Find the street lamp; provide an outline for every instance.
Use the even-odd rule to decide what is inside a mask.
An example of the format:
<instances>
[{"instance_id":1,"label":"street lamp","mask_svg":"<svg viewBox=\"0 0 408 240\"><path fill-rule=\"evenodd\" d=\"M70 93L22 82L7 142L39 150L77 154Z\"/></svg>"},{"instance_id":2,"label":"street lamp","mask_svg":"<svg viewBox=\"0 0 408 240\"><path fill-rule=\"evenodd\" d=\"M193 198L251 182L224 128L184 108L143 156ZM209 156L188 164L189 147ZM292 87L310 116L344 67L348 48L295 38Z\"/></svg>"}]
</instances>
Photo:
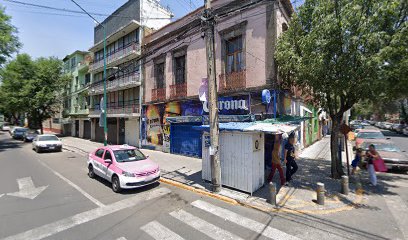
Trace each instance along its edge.
<instances>
[{"instance_id":1,"label":"street lamp","mask_svg":"<svg viewBox=\"0 0 408 240\"><path fill-rule=\"evenodd\" d=\"M106 27L96 19L89 13L83 8L74 0L71 0L74 4L78 6L81 10L91 18L97 23L103 27L104 34L103 49L104 69L103 73L104 85L103 108L104 112L103 116L104 120L104 146L107 146L107 138L108 134L107 121L107 95L106 86L107 74L106 55L106 43L107 39L106 31Z\"/></svg>"}]
</instances>

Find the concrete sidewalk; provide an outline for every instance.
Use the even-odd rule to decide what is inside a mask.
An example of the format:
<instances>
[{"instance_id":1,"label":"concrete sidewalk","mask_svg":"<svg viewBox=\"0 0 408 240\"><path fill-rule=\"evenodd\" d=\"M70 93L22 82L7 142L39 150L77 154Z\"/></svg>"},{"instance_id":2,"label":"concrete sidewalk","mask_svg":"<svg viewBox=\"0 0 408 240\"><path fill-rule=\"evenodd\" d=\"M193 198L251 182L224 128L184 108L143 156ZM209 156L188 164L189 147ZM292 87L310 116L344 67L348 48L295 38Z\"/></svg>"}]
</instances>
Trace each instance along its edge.
<instances>
[{"instance_id":1,"label":"concrete sidewalk","mask_svg":"<svg viewBox=\"0 0 408 240\"><path fill-rule=\"evenodd\" d=\"M219 194L226 197L232 198L241 204L267 211L282 211L299 213L322 214L326 214L341 211L349 210L362 202L362 195L355 194L355 186L350 184L351 192L348 196L344 196L338 193L340 189L340 181L329 178L330 170L330 160L326 157L330 155L328 150L329 138L324 139L312 145L300 154L301 159L298 160L299 169L294 178L294 184L290 187L282 186L281 188L278 184L278 192L277 197L278 209L266 202L269 192L267 184L252 195L224 187ZM202 171L201 159L171 154L153 150L141 149L144 154L149 156L160 165L163 178L175 181L197 189L206 190L210 189L210 184L202 180L201 169ZM85 156L90 152L103 145L103 144L87 140L71 137L63 137L63 145L66 150L77 152ZM316 195L315 191L317 182L321 182L325 184L327 195L326 204L323 206L315 204ZM279 182L277 172L273 181Z\"/></svg>"}]
</instances>

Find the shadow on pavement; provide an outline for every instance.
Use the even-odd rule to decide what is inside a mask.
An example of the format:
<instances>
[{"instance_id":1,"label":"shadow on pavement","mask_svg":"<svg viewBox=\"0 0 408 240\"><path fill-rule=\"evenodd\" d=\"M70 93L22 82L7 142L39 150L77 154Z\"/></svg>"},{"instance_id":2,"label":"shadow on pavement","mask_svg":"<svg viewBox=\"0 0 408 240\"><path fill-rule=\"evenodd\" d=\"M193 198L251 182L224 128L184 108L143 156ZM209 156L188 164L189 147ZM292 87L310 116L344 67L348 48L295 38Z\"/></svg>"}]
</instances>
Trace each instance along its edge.
<instances>
[{"instance_id":1,"label":"shadow on pavement","mask_svg":"<svg viewBox=\"0 0 408 240\"><path fill-rule=\"evenodd\" d=\"M0 152L4 152L5 151L14 149L22 147L24 143L20 141L20 142L11 138L8 133L4 132L0 132Z\"/></svg>"}]
</instances>

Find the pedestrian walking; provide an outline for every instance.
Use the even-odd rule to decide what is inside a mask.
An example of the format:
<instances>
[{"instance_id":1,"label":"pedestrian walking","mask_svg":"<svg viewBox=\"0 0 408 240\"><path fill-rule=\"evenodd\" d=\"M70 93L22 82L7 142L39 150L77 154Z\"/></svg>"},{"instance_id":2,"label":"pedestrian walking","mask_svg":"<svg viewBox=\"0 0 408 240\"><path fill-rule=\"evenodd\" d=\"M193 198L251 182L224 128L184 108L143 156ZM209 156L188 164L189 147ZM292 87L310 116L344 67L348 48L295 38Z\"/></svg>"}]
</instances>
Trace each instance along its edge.
<instances>
[{"instance_id":1,"label":"pedestrian walking","mask_svg":"<svg viewBox=\"0 0 408 240\"><path fill-rule=\"evenodd\" d=\"M352 168L352 170L351 175L354 175L357 167L360 164L362 155L362 149L360 148L356 150L356 154L354 159L351 164Z\"/></svg>"},{"instance_id":2,"label":"pedestrian walking","mask_svg":"<svg viewBox=\"0 0 408 240\"><path fill-rule=\"evenodd\" d=\"M273 179L274 174L276 170L277 169L278 169L280 177L281 186L285 185L285 180L283 171L281 163L280 153L281 139L281 135L276 134L275 137L274 144L272 152L272 169L269 175L268 179L268 183L272 181Z\"/></svg>"},{"instance_id":3,"label":"pedestrian walking","mask_svg":"<svg viewBox=\"0 0 408 240\"><path fill-rule=\"evenodd\" d=\"M295 138L294 134L291 134L289 137L288 142L285 146L284 163L285 161L286 167L286 185L290 185L289 184L292 180L292 176L295 174L298 169L297 162L296 164L295 158L296 160L295 153L295 148L294 146L295 142Z\"/></svg>"},{"instance_id":4,"label":"pedestrian walking","mask_svg":"<svg viewBox=\"0 0 408 240\"><path fill-rule=\"evenodd\" d=\"M374 166L374 161L375 159L379 159L380 157L373 144L371 144L370 146L369 144L369 149L366 153L367 166L369 174L370 182L373 186L376 186L377 184L377 178Z\"/></svg>"}]
</instances>

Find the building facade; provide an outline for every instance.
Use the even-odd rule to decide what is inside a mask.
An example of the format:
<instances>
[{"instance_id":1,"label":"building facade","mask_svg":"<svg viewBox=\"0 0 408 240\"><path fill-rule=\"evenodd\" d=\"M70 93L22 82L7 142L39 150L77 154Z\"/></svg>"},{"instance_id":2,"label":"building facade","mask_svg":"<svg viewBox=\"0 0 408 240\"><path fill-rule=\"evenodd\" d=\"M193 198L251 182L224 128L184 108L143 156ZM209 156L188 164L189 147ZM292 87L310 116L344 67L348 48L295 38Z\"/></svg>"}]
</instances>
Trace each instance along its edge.
<instances>
[{"instance_id":1,"label":"building facade","mask_svg":"<svg viewBox=\"0 0 408 240\"><path fill-rule=\"evenodd\" d=\"M274 113L281 116L287 114L294 114L292 105L296 103L288 93L275 89L279 82L274 56L274 47L280 34L287 29L287 24L294 9L288 0L273 1L217 0L211 3L217 18L215 29L215 51L217 82L219 98L218 108L220 115L220 121L246 121L251 116L261 117L270 116ZM206 46L201 27L201 15L204 8L200 8L176 21L146 36L144 40L144 100L142 132L143 144L162 151L201 157L201 133L193 130L194 126L203 124L208 113L208 102L199 100L199 96L206 92L207 86ZM276 104L263 105L261 93L264 88L276 93Z\"/></svg>"},{"instance_id":2,"label":"building facade","mask_svg":"<svg viewBox=\"0 0 408 240\"><path fill-rule=\"evenodd\" d=\"M88 117L89 112L90 98L88 94L88 89L91 82L91 75L89 72L89 65L92 61L92 58L89 52L83 51L76 51L71 54L66 56L63 60L64 64L64 72L71 77L71 82L68 84L63 105L63 112L64 118L60 119L60 124L64 126L62 128L65 135L89 139L91 138L90 130L91 128L90 121Z\"/></svg>"},{"instance_id":3,"label":"building facade","mask_svg":"<svg viewBox=\"0 0 408 240\"><path fill-rule=\"evenodd\" d=\"M141 43L145 33L170 23L172 14L169 10L161 6L157 0L129 0L122 6L113 13L99 25L94 28L94 44L90 50L93 56L93 61L89 68L89 70L92 75L92 82L88 90L90 98L90 107L89 116L91 120L91 139L102 142L105 136L102 122L100 121L104 90L104 50L103 50L105 34L106 34L106 59L107 75L109 79L106 86L107 94L107 124L108 130L107 139L110 144L125 144L139 146L140 142L139 134L140 132L140 114L142 94L142 85L143 79L141 61Z\"/></svg>"}]
</instances>

